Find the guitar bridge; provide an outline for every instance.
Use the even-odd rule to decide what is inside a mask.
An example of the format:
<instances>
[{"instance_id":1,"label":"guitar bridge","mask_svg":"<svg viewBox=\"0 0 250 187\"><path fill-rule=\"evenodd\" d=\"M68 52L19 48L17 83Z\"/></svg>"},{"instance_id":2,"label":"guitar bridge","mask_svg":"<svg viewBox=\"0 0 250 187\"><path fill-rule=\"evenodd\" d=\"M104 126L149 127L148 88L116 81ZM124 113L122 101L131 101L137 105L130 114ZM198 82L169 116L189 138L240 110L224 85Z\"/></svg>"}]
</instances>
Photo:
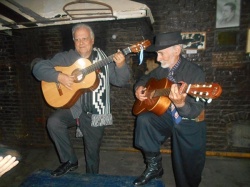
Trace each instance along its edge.
<instances>
[{"instance_id":1,"label":"guitar bridge","mask_svg":"<svg viewBox=\"0 0 250 187\"><path fill-rule=\"evenodd\" d=\"M60 96L64 95L63 94L60 84L61 83L56 83L57 89Z\"/></svg>"}]
</instances>

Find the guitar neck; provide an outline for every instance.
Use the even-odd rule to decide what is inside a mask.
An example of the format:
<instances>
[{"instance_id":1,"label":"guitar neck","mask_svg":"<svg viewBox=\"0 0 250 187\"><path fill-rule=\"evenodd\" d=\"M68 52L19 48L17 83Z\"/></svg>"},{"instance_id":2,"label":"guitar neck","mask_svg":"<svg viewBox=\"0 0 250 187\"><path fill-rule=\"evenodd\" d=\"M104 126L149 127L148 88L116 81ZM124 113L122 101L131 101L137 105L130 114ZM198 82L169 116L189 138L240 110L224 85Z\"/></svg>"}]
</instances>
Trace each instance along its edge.
<instances>
[{"instance_id":1,"label":"guitar neck","mask_svg":"<svg viewBox=\"0 0 250 187\"><path fill-rule=\"evenodd\" d=\"M114 54L111 55L106 58L95 63L90 66L89 66L84 69L82 69L82 73L85 75L86 75L101 68L102 67L107 65L113 61L113 58ZM124 49L123 48L122 52L125 56L126 55L131 52L130 47L128 47Z\"/></svg>"},{"instance_id":2,"label":"guitar neck","mask_svg":"<svg viewBox=\"0 0 250 187\"><path fill-rule=\"evenodd\" d=\"M181 92L181 93L185 93L191 96L196 98L209 99L214 99L219 97L222 92L222 90L221 86L217 83L213 83L195 84L189 84L183 83L180 88ZM170 87L166 88L152 90L150 94L151 98L163 96L169 96L170 92Z\"/></svg>"},{"instance_id":3,"label":"guitar neck","mask_svg":"<svg viewBox=\"0 0 250 187\"><path fill-rule=\"evenodd\" d=\"M168 85L170 86L166 88L158 89L154 90L153 97L167 96L168 97L170 93L171 89L171 84ZM183 92L188 93L189 90L188 90L191 85L192 84L188 85L186 83L183 87L182 93ZM180 88L180 84L178 84L178 88Z\"/></svg>"}]
</instances>

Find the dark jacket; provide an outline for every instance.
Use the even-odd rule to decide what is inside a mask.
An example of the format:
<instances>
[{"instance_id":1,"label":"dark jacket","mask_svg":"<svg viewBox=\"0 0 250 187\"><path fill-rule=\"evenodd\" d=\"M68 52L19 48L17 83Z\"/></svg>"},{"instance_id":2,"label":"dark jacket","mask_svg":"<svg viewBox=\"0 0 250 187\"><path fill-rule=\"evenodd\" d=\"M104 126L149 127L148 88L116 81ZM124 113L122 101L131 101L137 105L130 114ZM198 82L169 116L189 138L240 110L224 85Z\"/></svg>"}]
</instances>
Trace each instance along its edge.
<instances>
[{"instance_id":1,"label":"dark jacket","mask_svg":"<svg viewBox=\"0 0 250 187\"><path fill-rule=\"evenodd\" d=\"M70 66L81 57L75 50L70 50L68 51L59 53L55 55L52 59L48 60L44 60L40 61L34 65L33 69L33 73L38 80L42 80L48 82L57 82L57 79L59 72L54 69L55 66ZM115 63L112 62L108 65L109 69L109 75L110 83L116 86L123 86L127 84L130 78L130 71L128 66L125 62L125 64L123 67L119 68L116 67Z\"/></svg>"},{"instance_id":2,"label":"dark jacket","mask_svg":"<svg viewBox=\"0 0 250 187\"><path fill-rule=\"evenodd\" d=\"M182 81L186 82L187 84L204 83L205 81L205 75L201 68L198 65L188 61L185 58L181 57L181 62L177 69L175 71L173 76L174 78L177 82ZM204 102L200 101L197 102L193 96L192 98L189 94L186 99L185 104L182 108L177 108L177 110L180 116L187 118L193 119L197 117L201 112L204 108ZM150 78L154 78L159 80L165 78L167 78L169 72L169 68L163 68L159 66L148 74L149 75L144 75L135 85L135 89L139 86L145 86L147 82L148 82Z\"/></svg>"}]
</instances>

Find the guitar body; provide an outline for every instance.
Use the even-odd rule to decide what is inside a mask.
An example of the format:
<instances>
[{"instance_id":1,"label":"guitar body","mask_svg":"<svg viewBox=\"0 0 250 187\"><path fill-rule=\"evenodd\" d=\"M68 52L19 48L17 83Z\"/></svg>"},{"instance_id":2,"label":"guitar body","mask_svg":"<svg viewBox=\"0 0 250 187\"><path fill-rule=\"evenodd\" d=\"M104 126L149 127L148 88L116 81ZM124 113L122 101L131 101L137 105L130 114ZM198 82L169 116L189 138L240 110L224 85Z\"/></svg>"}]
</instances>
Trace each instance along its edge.
<instances>
[{"instance_id":1,"label":"guitar body","mask_svg":"<svg viewBox=\"0 0 250 187\"><path fill-rule=\"evenodd\" d=\"M54 82L48 82L42 81L41 85L42 87L43 94L46 101L50 106L57 108L67 108L71 107L75 103L82 93L95 90L98 86L99 84L99 80L97 77L97 73L94 71L85 76L82 80L78 82L79 81L76 82L71 86L72 90L70 90L62 85L58 85ZM77 69L84 69L93 64L87 59L85 59L81 58L71 65L66 67L60 66L55 67L56 70L68 75L72 75L73 71Z\"/></svg>"},{"instance_id":2,"label":"guitar body","mask_svg":"<svg viewBox=\"0 0 250 187\"><path fill-rule=\"evenodd\" d=\"M171 101L168 97L170 92L171 85L174 84L166 78L160 79L162 80L157 80L153 78L151 78L146 85L145 96L148 98L144 101L136 100L133 107L133 113L134 115L138 115L143 112L150 111L154 113L159 116L163 114L169 107L171 103ZM222 91L222 90L221 86L217 83L211 83L193 84L189 84L189 85L184 82L180 82L181 84L179 91L181 91L181 93L185 93L199 100L200 97L203 101L204 100L206 99L208 103L213 99L217 98L221 95Z\"/></svg>"},{"instance_id":3,"label":"guitar body","mask_svg":"<svg viewBox=\"0 0 250 187\"><path fill-rule=\"evenodd\" d=\"M135 102L133 108L133 114L136 115L137 115L143 112L150 111L154 113L159 116L161 115L167 110L171 103L171 100L166 96L161 96L157 97L153 97L152 99L149 98L143 101L137 100ZM166 88L166 89L171 87L172 83L172 82L167 79L163 79L159 80L152 78L151 78L146 85L146 92L150 92L149 93L154 90Z\"/></svg>"},{"instance_id":4,"label":"guitar body","mask_svg":"<svg viewBox=\"0 0 250 187\"><path fill-rule=\"evenodd\" d=\"M69 108L74 105L74 104L83 93L86 92L95 90L98 87L100 79L97 76L97 72L103 67L107 65L111 62L113 62L113 54L93 64L87 59L81 58L74 63L73 65L65 67L63 66L58 66L54 67L56 70L68 75L74 76L74 83L71 87L72 91L59 83L42 81L41 84L43 94L46 101L49 105L55 108ZM151 42L148 40L144 40L146 41L139 42L133 45L122 50L123 54L126 55L132 52L137 53L151 45Z\"/></svg>"}]
</instances>

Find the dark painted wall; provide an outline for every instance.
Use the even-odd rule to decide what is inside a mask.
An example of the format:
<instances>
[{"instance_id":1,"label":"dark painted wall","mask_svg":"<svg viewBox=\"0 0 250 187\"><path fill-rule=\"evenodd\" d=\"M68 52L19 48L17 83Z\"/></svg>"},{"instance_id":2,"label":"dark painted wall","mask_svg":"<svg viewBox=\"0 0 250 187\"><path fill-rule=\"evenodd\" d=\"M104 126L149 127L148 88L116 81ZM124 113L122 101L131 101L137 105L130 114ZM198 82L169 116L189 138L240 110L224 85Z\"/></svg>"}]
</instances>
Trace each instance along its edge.
<instances>
[{"instance_id":1,"label":"dark painted wall","mask_svg":"<svg viewBox=\"0 0 250 187\"><path fill-rule=\"evenodd\" d=\"M117 49L123 48L142 40L142 36L147 39L151 39L155 33L179 30L183 32L206 32L206 49L193 54L183 54L190 60L200 65L206 73L207 82L217 82L224 88L221 96L206 106L207 135L207 151L249 152L250 148L250 118L249 114L250 102L248 86L250 82L250 65L249 55L245 53L247 37L247 30L250 26L250 1L242 0L241 7L240 26L235 28L215 29L216 13L216 0L193 0L189 1L183 0L147 1L137 1L147 4L150 8L156 22L152 26L146 18L104 22L93 22L88 24L93 27L96 37L96 46L103 48L108 55L115 53ZM12 37L2 31L0 35L0 141L7 144L44 146L51 145L46 129L46 119L53 110L44 102L39 83L31 74L32 61L36 58L49 58L60 51L67 50L73 46L71 32L72 25L45 27L16 30L12 30ZM145 63L138 67L138 54L129 54L131 71L133 75L126 88L112 87L112 112L114 116L114 125L106 128L102 148L111 149L120 149L133 148L133 136L135 117L131 112L134 101L132 87L136 80L146 70ZM70 129L72 140L77 148L82 146L82 140L74 137L75 129ZM215 59L215 55L232 59L228 65L220 58L223 63L220 67ZM169 140L161 148L170 149ZM144 53L146 59L155 57L151 54ZM117 35L116 40L112 39L113 34ZM221 36L225 41L221 44ZM229 44L224 42L233 41Z\"/></svg>"}]
</instances>

